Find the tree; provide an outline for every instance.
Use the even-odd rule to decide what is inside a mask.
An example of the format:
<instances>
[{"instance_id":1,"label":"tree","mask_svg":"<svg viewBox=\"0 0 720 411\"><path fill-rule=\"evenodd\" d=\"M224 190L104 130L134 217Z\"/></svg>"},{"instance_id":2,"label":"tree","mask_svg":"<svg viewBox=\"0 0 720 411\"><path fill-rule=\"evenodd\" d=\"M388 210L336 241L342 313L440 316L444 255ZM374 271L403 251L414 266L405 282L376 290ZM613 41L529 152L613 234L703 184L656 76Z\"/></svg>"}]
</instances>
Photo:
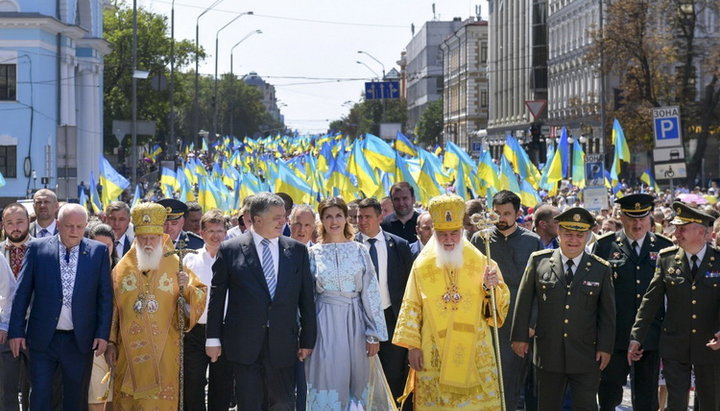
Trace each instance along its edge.
<instances>
[{"instance_id":1,"label":"tree","mask_svg":"<svg viewBox=\"0 0 720 411\"><path fill-rule=\"evenodd\" d=\"M419 143L430 145L438 144L443 130L443 100L439 99L429 103L425 109L421 114L416 128L415 133L418 137Z\"/></svg>"},{"instance_id":2,"label":"tree","mask_svg":"<svg viewBox=\"0 0 720 411\"><path fill-rule=\"evenodd\" d=\"M138 35L138 69L150 72L148 80L137 80L138 104L138 120L156 121L157 131L156 140L164 141L168 131L169 101L169 88L152 89L153 79L160 79L167 84L170 77L169 71L171 40L166 17L140 8L137 13ZM129 120L132 116L132 14L132 9L122 2L104 10L104 37L111 45L113 51L104 57L104 133L106 150L117 145L111 129L113 120ZM197 52L202 59L205 55L203 49L195 50L194 43L187 40L175 41L175 65L177 71L189 65ZM182 107L191 103L192 93L187 82L179 81L180 76L177 72L174 93L176 107ZM126 148L130 147L131 142L127 139L124 144ZM178 136L188 131L179 129Z\"/></svg>"},{"instance_id":3,"label":"tree","mask_svg":"<svg viewBox=\"0 0 720 411\"><path fill-rule=\"evenodd\" d=\"M386 99L384 100L366 100L354 104L347 116L330 123L329 132L339 132L354 138L366 133L370 133L376 135L380 135L380 123L400 123L403 130L407 121L407 105L405 99Z\"/></svg>"},{"instance_id":4,"label":"tree","mask_svg":"<svg viewBox=\"0 0 720 411\"><path fill-rule=\"evenodd\" d=\"M608 119L607 129L612 118L618 118L623 125L631 148L647 150L652 147L652 108L669 105L680 105L685 140L697 138L697 150L689 162L688 179L692 183L700 170L711 128L718 125L718 106L720 102L720 55L718 38L707 31L703 24L705 13L713 12L720 17L720 7L717 2L702 0L625 0L612 2L606 9L607 19L603 31L595 30L592 34L594 41L585 57L597 66L607 77L619 79L619 86L615 94L615 104L607 107Z\"/></svg>"}]
</instances>

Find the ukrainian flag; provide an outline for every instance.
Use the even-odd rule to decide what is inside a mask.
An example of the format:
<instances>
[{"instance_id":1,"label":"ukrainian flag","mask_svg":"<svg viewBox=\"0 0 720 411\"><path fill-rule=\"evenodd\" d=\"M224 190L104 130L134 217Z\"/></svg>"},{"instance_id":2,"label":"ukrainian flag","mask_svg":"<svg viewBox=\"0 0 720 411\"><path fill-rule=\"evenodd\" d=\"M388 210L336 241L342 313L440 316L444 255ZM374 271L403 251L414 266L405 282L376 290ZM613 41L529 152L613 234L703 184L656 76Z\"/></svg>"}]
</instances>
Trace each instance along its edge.
<instances>
[{"instance_id":1,"label":"ukrainian flag","mask_svg":"<svg viewBox=\"0 0 720 411\"><path fill-rule=\"evenodd\" d=\"M219 208L219 202L214 192L214 188L208 179L199 179L198 203L200 204L204 213L212 209Z\"/></svg>"},{"instance_id":2,"label":"ukrainian flag","mask_svg":"<svg viewBox=\"0 0 720 411\"><path fill-rule=\"evenodd\" d=\"M366 156L367 160L371 167L390 173L394 173L395 169L395 152L383 139L371 134L366 134L363 146L363 151Z\"/></svg>"},{"instance_id":3,"label":"ukrainian flag","mask_svg":"<svg viewBox=\"0 0 720 411\"><path fill-rule=\"evenodd\" d=\"M148 154L148 158L150 158L153 162L157 161L157 157L162 153L162 151L161 147L157 144L156 143Z\"/></svg>"},{"instance_id":4,"label":"ukrainian flag","mask_svg":"<svg viewBox=\"0 0 720 411\"><path fill-rule=\"evenodd\" d=\"M399 131L396 133L395 146L396 151L409 155L414 157L418 155L416 146L409 139L409 138Z\"/></svg>"},{"instance_id":5,"label":"ukrainian flag","mask_svg":"<svg viewBox=\"0 0 720 411\"><path fill-rule=\"evenodd\" d=\"M136 184L133 197L132 204L131 202L131 207L135 207L138 203L139 204L141 197L140 185L138 184Z\"/></svg>"},{"instance_id":6,"label":"ukrainian flag","mask_svg":"<svg viewBox=\"0 0 720 411\"><path fill-rule=\"evenodd\" d=\"M180 189L180 185L177 179L176 173L172 170L162 166L161 172L161 176L160 181L164 196L167 198L173 198L173 192Z\"/></svg>"},{"instance_id":7,"label":"ukrainian flag","mask_svg":"<svg viewBox=\"0 0 720 411\"><path fill-rule=\"evenodd\" d=\"M310 186L293 172L284 162L280 161L277 164L277 174L275 177L274 192L284 192L291 196L294 202L299 203L311 204L315 202L313 192Z\"/></svg>"},{"instance_id":8,"label":"ukrainian flag","mask_svg":"<svg viewBox=\"0 0 720 411\"><path fill-rule=\"evenodd\" d=\"M585 155L583 151L582 147L578 139L575 139L573 145L573 153L572 176L572 184L580 188L581 189L585 187Z\"/></svg>"},{"instance_id":9,"label":"ukrainian flag","mask_svg":"<svg viewBox=\"0 0 720 411\"><path fill-rule=\"evenodd\" d=\"M649 168L647 168L640 177L640 180L647 184L650 187L654 189L656 193L660 193L661 190L654 177L654 175L653 171Z\"/></svg>"},{"instance_id":10,"label":"ukrainian flag","mask_svg":"<svg viewBox=\"0 0 720 411\"><path fill-rule=\"evenodd\" d=\"M356 177L359 189L367 196L371 195L377 191L379 185L375 173L365 157L364 151L362 145L362 141L357 140L353 143L351 153L347 163L347 169L350 174Z\"/></svg>"},{"instance_id":11,"label":"ukrainian flag","mask_svg":"<svg viewBox=\"0 0 720 411\"><path fill-rule=\"evenodd\" d=\"M611 139L611 143L615 146L614 153L613 162L611 170L611 174L612 182L615 183L619 180L619 175L621 172L621 161L629 162L631 158L630 150L624 135L624 132L618 120L614 119Z\"/></svg>"},{"instance_id":12,"label":"ukrainian flag","mask_svg":"<svg viewBox=\"0 0 720 411\"><path fill-rule=\"evenodd\" d=\"M102 194L102 204L106 205L117 199L120 194L130 185L129 181L117 172L110 164L104 156L101 158L100 171L100 182L103 187Z\"/></svg>"},{"instance_id":13,"label":"ukrainian flag","mask_svg":"<svg viewBox=\"0 0 720 411\"><path fill-rule=\"evenodd\" d=\"M97 190L97 186L96 182L94 178L94 175L91 171L90 192L90 201L92 210L95 214L99 214L103 210L101 200L100 202L100 197Z\"/></svg>"}]
</instances>

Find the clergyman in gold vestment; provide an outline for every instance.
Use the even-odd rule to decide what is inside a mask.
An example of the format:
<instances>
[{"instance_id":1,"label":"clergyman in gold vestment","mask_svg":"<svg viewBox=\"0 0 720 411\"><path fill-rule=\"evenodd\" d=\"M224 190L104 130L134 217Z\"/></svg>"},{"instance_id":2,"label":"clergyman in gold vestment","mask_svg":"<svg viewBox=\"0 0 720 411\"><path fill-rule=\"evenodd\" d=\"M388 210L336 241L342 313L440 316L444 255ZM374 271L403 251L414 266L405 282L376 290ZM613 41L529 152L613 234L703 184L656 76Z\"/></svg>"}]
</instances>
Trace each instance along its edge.
<instances>
[{"instance_id":1,"label":"clergyman in gold vestment","mask_svg":"<svg viewBox=\"0 0 720 411\"><path fill-rule=\"evenodd\" d=\"M113 364L113 405L115 410L126 411L178 411L179 391L179 345L178 310L177 303L180 285L184 285L185 309L185 330L192 328L204 310L207 288L191 271L178 272L178 255L163 256L174 249L169 237L163 233L166 210L160 204L144 203L133 208L131 213L136 235L133 248L126 254L112 272L115 304L110 336L111 344L106 356L109 364Z\"/></svg>"},{"instance_id":2,"label":"clergyman in gold vestment","mask_svg":"<svg viewBox=\"0 0 720 411\"><path fill-rule=\"evenodd\" d=\"M507 314L509 302L509 291L495 263L477 250L463 235L464 202L459 196L444 195L431 199L429 206L435 233L415 261L406 288L393 343L408 348L411 371L405 393L413 389L415 411L473 410L499 410L501 406L499 382L490 326L494 326L489 288L494 287L498 309L498 326L501 326Z\"/></svg>"}]
</instances>

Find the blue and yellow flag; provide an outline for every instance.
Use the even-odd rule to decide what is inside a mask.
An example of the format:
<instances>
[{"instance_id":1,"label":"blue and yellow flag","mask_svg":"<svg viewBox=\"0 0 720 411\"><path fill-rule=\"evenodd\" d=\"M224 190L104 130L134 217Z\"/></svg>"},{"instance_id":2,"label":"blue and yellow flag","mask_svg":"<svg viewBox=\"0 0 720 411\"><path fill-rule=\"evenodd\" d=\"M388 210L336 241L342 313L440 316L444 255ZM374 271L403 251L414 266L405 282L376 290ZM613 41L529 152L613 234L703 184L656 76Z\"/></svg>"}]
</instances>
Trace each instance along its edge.
<instances>
[{"instance_id":1,"label":"blue and yellow flag","mask_svg":"<svg viewBox=\"0 0 720 411\"><path fill-rule=\"evenodd\" d=\"M377 169L390 173L394 173L395 169L395 152L383 139L371 134L365 134L365 140L363 146L363 151L366 156L368 162L371 167Z\"/></svg>"},{"instance_id":2,"label":"blue and yellow flag","mask_svg":"<svg viewBox=\"0 0 720 411\"><path fill-rule=\"evenodd\" d=\"M277 174L274 181L274 192L284 192L291 196L294 202L300 204L312 204L316 201L314 197L312 189L304 180L299 177L282 161L278 161L277 166Z\"/></svg>"},{"instance_id":3,"label":"blue and yellow flag","mask_svg":"<svg viewBox=\"0 0 720 411\"><path fill-rule=\"evenodd\" d=\"M395 144L395 150L397 151L414 157L418 155L416 146L409 139L409 138L399 131L398 131L396 135Z\"/></svg>"},{"instance_id":4,"label":"blue and yellow flag","mask_svg":"<svg viewBox=\"0 0 720 411\"><path fill-rule=\"evenodd\" d=\"M355 176L359 188L366 196L370 196L377 191L379 184L375 172L366 159L361 140L356 140L352 146L352 150L347 163L347 169L350 174Z\"/></svg>"},{"instance_id":5,"label":"blue and yellow flag","mask_svg":"<svg viewBox=\"0 0 720 411\"><path fill-rule=\"evenodd\" d=\"M121 193L130 185L129 181L117 172L110 164L106 158L101 156L100 171L100 182L103 188L101 201L103 205L107 205L112 201L116 200Z\"/></svg>"},{"instance_id":6,"label":"blue and yellow flag","mask_svg":"<svg viewBox=\"0 0 720 411\"><path fill-rule=\"evenodd\" d=\"M162 152L162 148L157 144L156 143L148 153L146 156L154 162L156 162L158 157Z\"/></svg>"},{"instance_id":7,"label":"blue and yellow flag","mask_svg":"<svg viewBox=\"0 0 720 411\"><path fill-rule=\"evenodd\" d=\"M579 141L579 139L575 139L573 145L573 152L572 175L572 184L582 189L585 187L585 155L582 147Z\"/></svg>"},{"instance_id":8,"label":"blue and yellow flag","mask_svg":"<svg viewBox=\"0 0 720 411\"><path fill-rule=\"evenodd\" d=\"M631 154L622 128L618 120L614 119L611 138L611 142L614 146L614 154L612 166L610 174L611 175L612 183L615 184L619 179L619 175L621 171L621 161L629 162L631 158Z\"/></svg>"},{"instance_id":9,"label":"blue and yellow flag","mask_svg":"<svg viewBox=\"0 0 720 411\"><path fill-rule=\"evenodd\" d=\"M660 193L661 190L655 179L653 169L649 168L644 171L640 177L641 182L642 181L655 191L656 193Z\"/></svg>"},{"instance_id":10,"label":"blue and yellow flag","mask_svg":"<svg viewBox=\"0 0 720 411\"><path fill-rule=\"evenodd\" d=\"M176 173L168 168L162 167L161 171L161 175L160 182L163 193L166 198L173 198L173 194L175 191L180 189L180 185L177 179Z\"/></svg>"},{"instance_id":11,"label":"blue and yellow flag","mask_svg":"<svg viewBox=\"0 0 720 411\"><path fill-rule=\"evenodd\" d=\"M91 208L94 214L99 214L103 209L99 194L98 193L97 186L96 182L94 178L94 175L91 171L90 190L90 202Z\"/></svg>"}]
</instances>

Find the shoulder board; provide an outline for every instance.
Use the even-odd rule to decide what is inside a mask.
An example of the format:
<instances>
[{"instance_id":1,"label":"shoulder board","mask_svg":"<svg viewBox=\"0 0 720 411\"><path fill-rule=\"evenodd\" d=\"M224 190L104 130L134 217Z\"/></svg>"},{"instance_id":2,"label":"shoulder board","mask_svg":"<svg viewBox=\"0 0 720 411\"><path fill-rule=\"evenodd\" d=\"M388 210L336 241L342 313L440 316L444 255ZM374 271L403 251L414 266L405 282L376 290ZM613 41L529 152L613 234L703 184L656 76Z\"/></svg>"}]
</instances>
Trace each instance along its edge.
<instances>
[{"instance_id":1,"label":"shoulder board","mask_svg":"<svg viewBox=\"0 0 720 411\"><path fill-rule=\"evenodd\" d=\"M672 243L672 240L668 237L664 235L660 234L654 234L656 238L664 240L670 243Z\"/></svg>"},{"instance_id":2,"label":"shoulder board","mask_svg":"<svg viewBox=\"0 0 720 411\"><path fill-rule=\"evenodd\" d=\"M547 254L551 254L554 250L555 249L543 249L545 250L541 250L533 252L530 257L532 258L538 256L543 256Z\"/></svg>"},{"instance_id":3,"label":"shoulder board","mask_svg":"<svg viewBox=\"0 0 720 411\"><path fill-rule=\"evenodd\" d=\"M663 254L674 253L680 248L676 245L669 247L663 249L659 251L659 254Z\"/></svg>"},{"instance_id":4,"label":"shoulder board","mask_svg":"<svg viewBox=\"0 0 720 411\"><path fill-rule=\"evenodd\" d=\"M618 234L614 232L610 232L608 233L602 234L601 236L597 237L597 241L603 240L607 238L613 238Z\"/></svg>"},{"instance_id":5,"label":"shoulder board","mask_svg":"<svg viewBox=\"0 0 720 411\"><path fill-rule=\"evenodd\" d=\"M609 267L610 265L610 263L605 260L604 259L593 254L590 254L590 258L591 257L600 263Z\"/></svg>"},{"instance_id":6,"label":"shoulder board","mask_svg":"<svg viewBox=\"0 0 720 411\"><path fill-rule=\"evenodd\" d=\"M202 237L198 235L193 232L188 231L185 233L189 236L187 237L194 237L194 238L202 240Z\"/></svg>"}]
</instances>

